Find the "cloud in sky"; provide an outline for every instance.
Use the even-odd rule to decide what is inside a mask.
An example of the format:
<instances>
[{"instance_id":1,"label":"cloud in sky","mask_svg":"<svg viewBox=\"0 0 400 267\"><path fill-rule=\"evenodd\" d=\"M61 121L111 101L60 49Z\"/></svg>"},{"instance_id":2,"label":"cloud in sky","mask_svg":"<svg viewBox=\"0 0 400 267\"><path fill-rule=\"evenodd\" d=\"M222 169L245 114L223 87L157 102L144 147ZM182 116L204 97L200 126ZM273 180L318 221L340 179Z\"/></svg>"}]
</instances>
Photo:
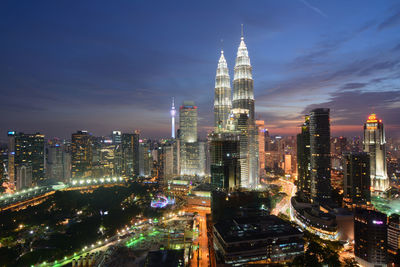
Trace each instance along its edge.
<instances>
[{"instance_id":1,"label":"cloud in sky","mask_svg":"<svg viewBox=\"0 0 400 267\"><path fill-rule=\"evenodd\" d=\"M353 126L363 120L373 106L391 128L399 122L393 117L399 104L394 100L399 88L400 41L396 29L400 8L396 7L396 1L375 2L353 1L344 9L335 3L305 1L286 3L275 1L254 1L247 3L240 1L204 1L193 4L172 1L155 5L147 1L110 3L102 0L94 6L87 3L72 4L66 1L17 4L13 1L6 1L0 11L0 29L3 33L0 49L0 89L2 104L0 108L0 140L4 140L6 131L10 129L25 131L43 131L49 136L69 137L71 133L79 129L87 129L99 135L109 134L114 128L129 131L140 128L145 136L154 137L167 136L170 131L169 115L170 99L174 96L178 105L184 100L194 100L199 108L199 126L203 137L213 122L212 108L215 72L221 46L220 39L224 38L224 48L232 78L236 50L240 40L240 24L245 23L245 37L251 59L255 81L256 106L257 118L265 120L273 134L295 134L305 112L311 107L325 105L332 108L332 120L342 126L342 134L355 134ZM351 103L357 96L362 102ZM311 9L318 16L310 16Z\"/></svg>"}]
</instances>

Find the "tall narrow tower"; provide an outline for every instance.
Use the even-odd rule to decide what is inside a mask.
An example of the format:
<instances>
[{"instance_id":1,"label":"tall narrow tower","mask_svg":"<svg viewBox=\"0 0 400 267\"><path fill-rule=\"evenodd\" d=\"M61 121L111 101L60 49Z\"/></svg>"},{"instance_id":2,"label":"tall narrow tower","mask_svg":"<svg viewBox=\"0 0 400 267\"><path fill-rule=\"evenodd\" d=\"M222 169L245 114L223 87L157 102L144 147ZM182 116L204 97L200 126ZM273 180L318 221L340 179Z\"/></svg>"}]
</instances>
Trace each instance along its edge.
<instances>
[{"instance_id":1,"label":"tall narrow tower","mask_svg":"<svg viewBox=\"0 0 400 267\"><path fill-rule=\"evenodd\" d=\"M234 70L232 112L238 120L238 128L241 132L240 143L241 180L241 185L244 187L255 187L258 183L258 149L257 130L254 119L254 93L252 73L252 69L248 52L243 35L243 27L242 32L241 41L238 50Z\"/></svg>"},{"instance_id":2,"label":"tall narrow tower","mask_svg":"<svg viewBox=\"0 0 400 267\"><path fill-rule=\"evenodd\" d=\"M171 117L171 136L174 140L175 138L175 118L176 112L174 102L174 98L172 98L172 106L170 111Z\"/></svg>"},{"instance_id":3,"label":"tall narrow tower","mask_svg":"<svg viewBox=\"0 0 400 267\"><path fill-rule=\"evenodd\" d=\"M229 116L232 104L231 101L231 93L230 80L228 68L227 63L224 56L224 53L221 49L221 55L218 63L218 67L216 73L215 85L214 108L214 126L218 132L218 130L225 130Z\"/></svg>"},{"instance_id":4,"label":"tall narrow tower","mask_svg":"<svg viewBox=\"0 0 400 267\"><path fill-rule=\"evenodd\" d=\"M242 30L241 42L238 49L237 54L234 70L234 78L233 85L234 83L233 102L232 100L233 108L233 113L248 113L250 121L254 121L254 85L252 75L252 69L248 52L244 39Z\"/></svg>"},{"instance_id":5,"label":"tall narrow tower","mask_svg":"<svg viewBox=\"0 0 400 267\"><path fill-rule=\"evenodd\" d=\"M370 157L370 166L371 186L375 193L381 193L387 190L390 186L389 179L387 175L386 150L386 146L384 126L381 120L375 114L371 114L368 118L367 122L364 125L364 140L363 144L364 148L364 152L369 153Z\"/></svg>"},{"instance_id":6,"label":"tall narrow tower","mask_svg":"<svg viewBox=\"0 0 400 267\"><path fill-rule=\"evenodd\" d=\"M311 196L313 200L320 203L327 202L331 199L331 169L330 146L330 110L326 108L318 108L310 111L310 129L309 127L310 136L311 169Z\"/></svg>"}]
</instances>

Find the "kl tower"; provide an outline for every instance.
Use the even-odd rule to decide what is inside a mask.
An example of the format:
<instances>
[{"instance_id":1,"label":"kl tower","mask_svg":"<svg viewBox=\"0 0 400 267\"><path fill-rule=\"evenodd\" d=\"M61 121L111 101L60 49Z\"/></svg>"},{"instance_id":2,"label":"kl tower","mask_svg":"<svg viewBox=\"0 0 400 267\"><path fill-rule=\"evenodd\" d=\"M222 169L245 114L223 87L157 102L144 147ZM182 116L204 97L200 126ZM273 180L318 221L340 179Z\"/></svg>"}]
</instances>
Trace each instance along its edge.
<instances>
[{"instance_id":1,"label":"kl tower","mask_svg":"<svg viewBox=\"0 0 400 267\"><path fill-rule=\"evenodd\" d=\"M174 140L175 138L175 118L176 112L174 102L174 98L172 98L172 106L170 111L171 119L171 136Z\"/></svg>"}]
</instances>

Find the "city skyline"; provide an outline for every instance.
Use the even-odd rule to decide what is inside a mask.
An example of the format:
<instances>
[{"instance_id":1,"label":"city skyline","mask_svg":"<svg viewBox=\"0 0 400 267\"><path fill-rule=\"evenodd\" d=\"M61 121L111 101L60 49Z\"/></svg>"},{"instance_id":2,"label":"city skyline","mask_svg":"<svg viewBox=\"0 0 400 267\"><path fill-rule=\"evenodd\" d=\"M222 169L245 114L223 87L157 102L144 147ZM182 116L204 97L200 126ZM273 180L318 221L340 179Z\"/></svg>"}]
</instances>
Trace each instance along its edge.
<instances>
[{"instance_id":1,"label":"city skyline","mask_svg":"<svg viewBox=\"0 0 400 267\"><path fill-rule=\"evenodd\" d=\"M362 125L370 113L376 113L384 122L388 137L394 137L400 123L396 115L399 111L399 76L400 42L394 33L400 20L400 5L391 2L362 4L358 2L347 3L345 10L331 3L318 3L303 1L282 3L260 2L262 12L257 12L254 6L242 6L234 0L229 6L219 3L203 2L191 8L186 3L176 7L161 3L157 7L144 3L115 4L108 13L105 4L90 6L83 4L68 7L62 4L26 3L22 6L5 2L1 19L3 27L12 26L13 31L5 30L4 43L0 44L4 59L0 64L3 75L0 85L3 101L1 112L0 130L4 133L0 139L5 142L7 130L44 133L48 137L69 138L76 130L85 129L97 135L109 135L112 130L133 131L138 128L144 135L153 138L170 136L170 100L173 96L178 106L185 100L194 100L199 108L199 133L202 138L214 128L212 111L215 69L221 48L225 51L230 76L233 77L235 52L240 40L240 24L244 23L244 34L252 59L255 80L256 118L264 120L271 134L294 135L298 133L304 114L317 107L331 108L332 135L362 136ZM225 21L220 21L218 14L226 9ZM202 20L203 12L209 12L209 21ZM145 19L148 23L138 24ZM90 15L84 13L90 8ZM188 25L181 25L183 19Z\"/></svg>"}]
</instances>

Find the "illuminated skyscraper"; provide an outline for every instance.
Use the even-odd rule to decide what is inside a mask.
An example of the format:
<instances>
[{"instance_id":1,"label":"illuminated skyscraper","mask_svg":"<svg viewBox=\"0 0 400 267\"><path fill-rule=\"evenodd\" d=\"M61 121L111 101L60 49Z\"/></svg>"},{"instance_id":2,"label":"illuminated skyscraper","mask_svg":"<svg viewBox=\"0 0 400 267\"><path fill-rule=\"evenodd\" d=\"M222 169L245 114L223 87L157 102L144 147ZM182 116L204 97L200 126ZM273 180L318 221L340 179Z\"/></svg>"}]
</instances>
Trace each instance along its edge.
<instances>
[{"instance_id":1,"label":"illuminated skyscraper","mask_svg":"<svg viewBox=\"0 0 400 267\"><path fill-rule=\"evenodd\" d=\"M233 94L232 109L233 113L244 113L248 114L251 121L254 121L254 84L252 76L252 69L248 52L244 39L243 35L242 35L240 44L238 49L237 54L234 70L233 90Z\"/></svg>"},{"instance_id":2,"label":"illuminated skyscraper","mask_svg":"<svg viewBox=\"0 0 400 267\"><path fill-rule=\"evenodd\" d=\"M265 122L262 120L257 120L256 123L258 131L258 144L259 164L259 172L260 176L264 175L265 173L265 131L266 133Z\"/></svg>"},{"instance_id":3,"label":"illuminated skyscraper","mask_svg":"<svg viewBox=\"0 0 400 267\"><path fill-rule=\"evenodd\" d=\"M179 134L180 150L180 175L187 175L191 176L196 175L200 175L199 152L199 144L197 140L197 108L193 101L184 101L183 105L180 108L180 116L179 120L180 124ZM204 175L204 169L203 172Z\"/></svg>"},{"instance_id":4,"label":"illuminated skyscraper","mask_svg":"<svg viewBox=\"0 0 400 267\"><path fill-rule=\"evenodd\" d=\"M377 118L375 114L371 114L368 118L367 122L364 125L364 135L363 150L370 154L370 166L371 184L372 188L375 193L380 192L386 191L389 187L389 179L387 175L386 150L386 144L384 126L381 120Z\"/></svg>"},{"instance_id":5,"label":"illuminated skyscraper","mask_svg":"<svg viewBox=\"0 0 400 267\"><path fill-rule=\"evenodd\" d=\"M230 111L232 106L231 99L231 93L230 80L229 73L226 60L225 59L223 51L221 51L221 55L218 63L218 67L216 73L215 85L214 108L214 127L218 130L225 130L227 122L229 118Z\"/></svg>"},{"instance_id":6,"label":"illuminated skyscraper","mask_svg":"<svg viewBox=\"0 0 400 267\"><path fill-rule=\"evenodd\" d=\"M398 256L400 252L400 215L395 213L393 213L388 219L388 230L387 234L388 242L388 250L389 254L388 255L391 260L390 262L395 262L396 254L398 258Z\"/></svg>"},{"instance_id":7,"label":"illuminated skyscraper","mask_svg":"<svg viewBox=\"0 0 400 267\"><path fill-rule=\"evenodd\" d=\"M76 133L72 134L71 149L71 164L72 178L83 178L91 176L92 164L92 136L86 131L79 131Z\"/></svg>"},{"instance_id":8,"label":"illuminated skyscraper","mask_svg":"<svg viewBox=\"0 0 400 267\"><path fill-rule=\"evenodd\" d=\"M197 117L198 119L197 108L193 101L184 101L183 105L180 108L179 127L180 125L180 139L185 143L192 143L197 142Z\"/></svg>"},{"instance_id":9,"label":"illuminated skyscraper","mask_svg":"<svg viewBox=\"0 0 400 267\"><path fill-rule=\"evenodd\" d=\"M370 159L368 154L364 152L360 152L358 153L349 153L344 155L344 171L343 194L344 200L347 205L352 206L350 205L359 206L366 205L371 199L371 195L370 188L371 184L370 173Z\"/></svg>"},{"instance_id":10,"label":"illuminated skyscraper","mask_svg":"<svg viewBox=\"0 0 400 267\"><path fill-rule=\"evenodd\" d=\"M354 254L357 261L361 266L372 267L382 267L387 266L387 218L386 214L374 210L356 209L354 220Z\"/></svg>"},{"instance_id":11,"label":"illuminated skyscraper","mask_svg":"<svg viewBox=\"0 0 400 267\"><path fill-rule=\"evenodd\" d=\"M176 113L174 101L174 98L172 98L172 106L170 111L171 119L171 136L174 140L175 138L175 119Z\"/></svg>"},{"instance_id":12,"label":"illuminated skyscraper","mask_svg":"<svg viewBox=\"0 0 400 267\"><path fill-rule=\"evenodd\" d=\"M46 149L46 178L51 179L62 182L67 183L71 177L71 154L67 152L65 147L62 143L57 140L52 140L47 143Z\"/></svg>"},{"instance_id":13,"label":"illuminated skyscraper","mask_svg":"<svg viewBox=\"0 0 400 267\"><path fill-rule=\"evenodd\" d=\"M113 131L112 134L112 140L113 144L117 146L117 145L121 144L121 131Z\"/></svg>"},{"instance_id":14,"label":"illuminated skyscraper","mask_svg":"<svg viewBox=\"0 0 400 267\"><path fill-rule=\"evenodd\" d=\"M331 199L331 171L330 148L330 123L329 114L330 110L325 108L319 108L311 111L310 114L310 141L311 163L311 195L312 199L318 202L324 202Z\"/></svg>"},{"instance_id":15,"label":"illuminated skyscraper","mask_svg":"<svg viewBox=\"0 0 400 267\"><path fill-rule=\"evenodd\" d=\"M241 132L240 143L241 181L241 186L246 187L254 187L258 185L258 176L259 172L258 163L258 134L254 119L254 93L252 73L252 69L247 49L242 32L241 41L238 50L234 70L232 112L235 116L237 120L238 128ZM244 118L245 115L247 119Z\"/></svg>"},{"instance_id":16,"label":"illuminated skyscraper","mask_svg":"<svg viewBox=\"0 0 400 267\"><path fill-rule=\"evenodd\" d=\"M209 135L210 145L211 169L211 183L216 187L221 189L230 190L235 189L240 187L240 146L239 135L232 133L224 132L226 133L213 133Z\"/></svg>"},{"instance_id":17,"label":"illuminated skyscraper","mask_svg":"<svg viewBox=\"0 0 400 267\"><path fill-rule=\"evenodd\" d=\"M11 183L15 183L16 181L17 170L19 166L26 165L30 170L29 166L31 166L32 175L31 173L32 180L31 178L32 185L36 185L40 181L45 179L44 170L44 135L40 134L41 133L31 134L17 133L13 131L8 131L9 143L9 155L8 168L9 178Z\"/></svg>"},{"instance_id":18,"label":"illuminated skyscraper","mask_svg":"<svg viewBox=\"0 0 400 267\"><path fill-rule=\"evenodd\" d=\"M298 177L297 184L298 194L307 200L309 200L311 196L311 163L310 140L310 117L305 115L305 121L301 128L301 133L297 135L297 165Z\"/></svg>"},{"instance_id":19,"label":"illuminated skyscraper","mask_svg":"<svg viewBox=\"0 0 400 267\"><path fill-rule=\"evenodd\" d=\"M140 140L139 137L139 131L134 133L123 133L122 136L121 150L122 164L122 174L126 176L130 176L139 175L139 160L140 156L139 145Z\"/></svg>"}]
</instances>

